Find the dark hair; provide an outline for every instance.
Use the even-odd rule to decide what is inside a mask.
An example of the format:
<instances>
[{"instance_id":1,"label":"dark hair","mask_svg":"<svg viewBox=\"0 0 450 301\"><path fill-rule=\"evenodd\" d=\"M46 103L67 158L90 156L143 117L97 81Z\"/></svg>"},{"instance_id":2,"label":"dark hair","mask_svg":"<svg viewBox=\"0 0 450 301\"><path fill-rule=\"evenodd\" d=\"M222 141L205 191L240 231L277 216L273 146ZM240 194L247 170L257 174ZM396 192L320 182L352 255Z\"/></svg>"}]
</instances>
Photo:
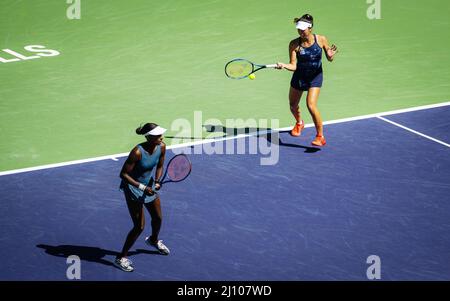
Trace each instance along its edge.
<instances>
[{"instance_id":1,"label":"dark hair","mask_svg":"<svg viewBox=\"0 0 450 301\"><path fill-rule=\"evenodd\" d=\"M143 135L148 132L152 130L158 126L157 124L153 123L146 123L143 125L139 126L136 130L136 134L141 135Z\"/></svg>"},{"instance_id":2,"label":"dark hair","mask_svg":"<svg viewBox=\"0 0 450 301\"><path fill-rule=\"evenodd\" d=\"M309 14L305 14L299 18L294 18L294 23L296 23L300 21L305 21L311 23L312 27L313 25L313 17Z\"/></svg>"}]
</instances>

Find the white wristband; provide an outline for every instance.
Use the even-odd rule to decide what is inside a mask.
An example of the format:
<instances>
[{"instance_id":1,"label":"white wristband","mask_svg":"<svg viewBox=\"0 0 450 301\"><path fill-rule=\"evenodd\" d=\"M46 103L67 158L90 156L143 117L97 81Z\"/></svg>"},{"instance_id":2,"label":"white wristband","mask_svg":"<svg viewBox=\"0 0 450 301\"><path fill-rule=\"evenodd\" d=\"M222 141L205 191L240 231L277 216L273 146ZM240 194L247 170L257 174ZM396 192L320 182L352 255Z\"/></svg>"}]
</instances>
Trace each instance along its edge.
<instances>
[{"instance_id":1,"label":"white wristband","mask_svg":"<svg viewBox=\"0 0 450 301\"><path fill-rule=\"evenodd\" d=\"M148 187L147 186L141 183L140 183L138 188L140 189L138 190L144 191L146 191L144 190Z\"/></svg>"}]
</instances>

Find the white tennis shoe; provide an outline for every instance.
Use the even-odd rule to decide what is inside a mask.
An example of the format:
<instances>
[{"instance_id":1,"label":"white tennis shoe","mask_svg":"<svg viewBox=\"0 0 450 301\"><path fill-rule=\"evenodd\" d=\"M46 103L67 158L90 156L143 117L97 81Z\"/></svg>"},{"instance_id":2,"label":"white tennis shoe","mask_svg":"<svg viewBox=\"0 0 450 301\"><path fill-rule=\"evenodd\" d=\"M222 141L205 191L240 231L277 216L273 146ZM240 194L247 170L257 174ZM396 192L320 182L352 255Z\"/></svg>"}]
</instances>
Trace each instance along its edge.
<instances>
[{"instance_id":1,"label":"white tennis shoe","mask_svg":"<svg viewBox=\"0 0 450 301\"><path fill-rule=\"evenodd\" d=\"M158 240L157 243L153 243L150 241L150 237L146 237L145 241L147 245L154 247L155 249L159 251L159 253L165 255L169 255L170 253L170 251L166 245L164 245L162 240Z\"/></svg>"},{"instance_id":2,"label":"white tennis shoe","mask_svg":"<svg viewBox=\"0 0 450 301\"><path fill-rule=\"evenodd\" d=\"M114 265L120 269L127 272L131 272L135 269L132 266L132 261L124 257L121 258L116 258L114 261Z\"/></svg>"}]
</instances>

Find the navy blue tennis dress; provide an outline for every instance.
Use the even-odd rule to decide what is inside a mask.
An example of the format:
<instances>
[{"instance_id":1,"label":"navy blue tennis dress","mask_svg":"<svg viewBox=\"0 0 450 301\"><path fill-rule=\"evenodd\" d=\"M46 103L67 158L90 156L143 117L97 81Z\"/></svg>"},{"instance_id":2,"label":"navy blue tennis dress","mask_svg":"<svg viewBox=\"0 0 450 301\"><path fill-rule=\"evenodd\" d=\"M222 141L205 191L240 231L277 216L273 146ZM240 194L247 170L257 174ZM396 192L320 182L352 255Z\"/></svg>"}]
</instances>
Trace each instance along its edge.
<instances>
[{"instance_id":1,"label":"navy blue tennis dress","mask_svg":"<svg viewBox=\"0 0 450 301\"><path fill-rule=\"evenodd\" d=\"M141 153L141 160L136 163L133 169L130 174L131 177L138 182L148 186L150 185L154 191L155 183L152 174L154 167L158 164L161 153L161 146L157 145L155 150L152 155L146 151L141 145L137 145ZM147 195L142 191L132 185L128 183L123 179L119 188L124 191L127 200L131 199L132 200L144 203L148 203L154 201L157 196L156 194L152 195Z\"/></svg>"},{"instance_id":2,"label":"navy blue tennis dress","mask_svg":"<svg viewBox=\"0 0 450 301\"><path fill-rule=\"evenodd\" d=\"M298 90L305 91L312 87L322 87L323 78L322 61L322 49L318 44L316 35L314 35L314 44L308 48L300 47L296 54L297 58L297 66L296 70L293 75L290 83L292 87ZM300 37L299 39L299 46L300 44Z\"/></svg>"}]
</instances>

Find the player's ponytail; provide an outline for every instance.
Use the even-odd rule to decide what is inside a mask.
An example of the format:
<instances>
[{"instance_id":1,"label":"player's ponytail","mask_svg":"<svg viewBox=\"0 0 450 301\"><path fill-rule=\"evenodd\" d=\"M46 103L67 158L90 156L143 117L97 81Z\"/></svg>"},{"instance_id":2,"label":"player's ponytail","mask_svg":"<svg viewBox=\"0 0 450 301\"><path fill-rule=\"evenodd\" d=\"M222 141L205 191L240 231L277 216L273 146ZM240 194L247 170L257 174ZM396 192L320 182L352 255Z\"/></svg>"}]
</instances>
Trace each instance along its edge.
<instances>
[{"instance_id":1,"label":"player's ponytail","mask_svg":"<svg viewBox=\"0 0 450 301\"><path fill-rule=\"evenodd\" d=\"M298 17L294 18L294 22L295 24L299 22L300 21L305 21L309 23L313 26L313 16L312 16L309 14L305 14L299 18Z\"/></svg>"},{"instance_id":2,"label":"player's ponytail","mask_svg":"<svg viewBox=\"0 0 450 301\"><path fill-rule=\"evenodd\" d=\"M143 135L147 133L157 127L158 125L154 123L146 123L143 125L141 124L136 130L136 134L141 135Z\"/></svg>"}]
</instances>

